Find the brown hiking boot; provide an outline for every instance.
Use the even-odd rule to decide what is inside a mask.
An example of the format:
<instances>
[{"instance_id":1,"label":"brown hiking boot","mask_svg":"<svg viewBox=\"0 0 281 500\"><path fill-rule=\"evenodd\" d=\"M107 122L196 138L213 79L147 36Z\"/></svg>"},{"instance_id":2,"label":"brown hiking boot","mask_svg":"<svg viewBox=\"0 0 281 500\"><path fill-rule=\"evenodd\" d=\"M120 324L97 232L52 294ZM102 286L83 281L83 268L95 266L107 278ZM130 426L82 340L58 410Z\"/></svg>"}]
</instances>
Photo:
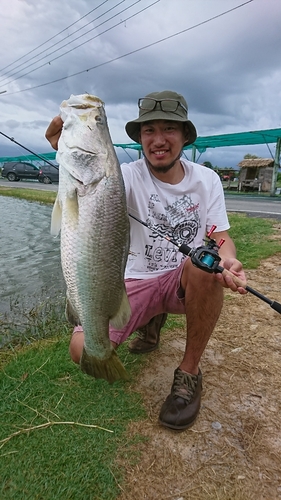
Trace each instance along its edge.
<instances>
[{"instance_id":1,"label":"brown hiking boot","mask_svg":"<svg viewBox=\"0 0 281 500\"><path fill-rule=\"evenodd\" d=\"M158 348L159 344L160 335L160 331L166 321L168 315L165 313L156 316L151 319L148 324L140 328L136 331L137 335L128 345L128 350L132 353L137 354L141 354L150 352Z\"/></svg>"},{"instance_id":2,"label":"brown hiking boot","mask_svg":"<svg viewBox=\"0 0 281 500\"><path fill-rule=\"evenodd\" d=\"M164 426L176 430L183 430L189 428L194 422L198 414L200 409L202 385L202 374L200 370L197 376L195 375L183 372L180 368L177 368L174 373L174 379L170 394L166 399L162 406L159 417L159 423Z\"/></svg>"}]
</instances>

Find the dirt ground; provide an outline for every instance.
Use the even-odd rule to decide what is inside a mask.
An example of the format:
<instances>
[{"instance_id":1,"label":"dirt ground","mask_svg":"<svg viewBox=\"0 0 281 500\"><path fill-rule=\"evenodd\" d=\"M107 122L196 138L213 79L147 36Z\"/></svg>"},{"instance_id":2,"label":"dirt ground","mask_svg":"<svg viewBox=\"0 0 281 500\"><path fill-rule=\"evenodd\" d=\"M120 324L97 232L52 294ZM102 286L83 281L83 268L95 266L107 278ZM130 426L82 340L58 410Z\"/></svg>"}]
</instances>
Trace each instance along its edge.
<instances>
[{"instance_id":1,"label":"dirt ground","mask_svg":"<svg viewBox=\"0 0 281 500\"><path fill-rule=\"evenodd\" d=\"M170 431L159 426L157 420L161 405L168 393L173 379L173 371L180 363L185 343L184 327L173 331L166 331L162 336L159 350L147 355L147 362L139 377L137 390L142 393L149 416L148 420L132 424L130 434L138 433L149 439L136 447L136 453L142 453L135 466L130 467L125 462L127 480L120 493L120 500L210 500L270 500L281 499L281 419L280 415L281 355L281 316L267 304L249 293L244 297L225 289L225 300L222 314L201 360L201 368L203 375L203 393L201 411L193 427L183 432ZM248 284L271 299L281 302L281 254L262 262L259 269L247 271Z\"/></svg>"}]
</instances>

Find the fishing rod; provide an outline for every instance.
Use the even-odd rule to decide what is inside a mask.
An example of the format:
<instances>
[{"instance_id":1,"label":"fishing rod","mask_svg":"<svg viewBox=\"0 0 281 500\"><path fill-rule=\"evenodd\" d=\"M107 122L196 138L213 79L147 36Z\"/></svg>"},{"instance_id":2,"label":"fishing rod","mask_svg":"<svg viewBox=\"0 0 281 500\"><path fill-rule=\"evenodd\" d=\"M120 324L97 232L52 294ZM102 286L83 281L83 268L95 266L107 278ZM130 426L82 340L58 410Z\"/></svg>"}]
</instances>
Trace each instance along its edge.
<instances>
[{"instance_id":1,"label":"fishing rod","mask_svg":"<svg viewBox=\"0 0 281 500\"><path fill-rule=\"evenodd\" d=\"M225 240L223 239L217 244L215 240L210 237L216 228L214 224L207 234L207 238L205 241L205 245L194 249L185 244L181 244L166 235L162 235L159 231L156 230L154 226L148 224L137 217L129 213L129 216L146 227L153 230L160 237L165 239L175 245L182 254L189 256L193 265L202 270L209 273L220 273L224 276L231 276L231 277L236 285L243 288L258 298L270 305L270 307L280 314L281 314L281 304L268 298L248 285L228 270L218 264L221 260L218 252Z\"/></svg>"},{"instance_id":2,"label":"fishing rod","mask_svg":"<svg viewBox=\"0 0 281 500\"><path fill-rule=\"evenodd\" d=\"M59 168L59 167L50 162L43 157L29 149L18 142L12 137L10 137L2 132L0 130L0 134L2 135L11 141L18 145L32 154L36 156L42 160L58 170Z\"/></svg>"},{"instance_id":3,"label":"fishing rod","mask_svg":"<svg viewBox=\"0 0 281 500\"><path fill-rule=\"evenodd\" d=\"M281 304L268 298L256 290L246 284L236 276L221 266L219 266L220 258L218 253L219 249L224 242L223 238L217 245L215 240L211 238L211 235L216 228L214 225L207 234L207 240L204 240L206 245L193 249L185 244L180 244L166 235L163 235L150 225L149 225L137 217L129 213L129 216L146 227L153 230L156 234L170 242L177 247L179 251L185 255L190 257L192 264L196 267L209 273L220 273L223 275L229 275L237 286L240 286L255 296L268 304L277 312L281 314ZM0 134L29 152L50 165L58 170L60 168L36 153L19 143L14 138L7 135L0 131Z\"/></svg>"}]
</instances>

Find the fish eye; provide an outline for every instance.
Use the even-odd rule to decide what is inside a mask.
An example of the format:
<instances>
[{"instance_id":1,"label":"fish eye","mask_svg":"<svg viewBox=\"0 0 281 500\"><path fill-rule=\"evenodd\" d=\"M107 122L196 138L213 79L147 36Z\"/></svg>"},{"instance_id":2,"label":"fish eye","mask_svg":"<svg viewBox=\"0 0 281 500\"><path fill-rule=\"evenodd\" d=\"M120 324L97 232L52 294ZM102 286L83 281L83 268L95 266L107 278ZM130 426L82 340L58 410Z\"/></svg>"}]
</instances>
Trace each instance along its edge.
<instances>
[{"instance_id":1,"label":"fish eye","mask_svg":"<svg viewBox=\"0 0 281 500\"><path fill-rule=\"evenodd\" d=\"M102 122L102 118L98 115L96 115L95 118L96 121L100 123Z\"/></svg>"}]
</instances>

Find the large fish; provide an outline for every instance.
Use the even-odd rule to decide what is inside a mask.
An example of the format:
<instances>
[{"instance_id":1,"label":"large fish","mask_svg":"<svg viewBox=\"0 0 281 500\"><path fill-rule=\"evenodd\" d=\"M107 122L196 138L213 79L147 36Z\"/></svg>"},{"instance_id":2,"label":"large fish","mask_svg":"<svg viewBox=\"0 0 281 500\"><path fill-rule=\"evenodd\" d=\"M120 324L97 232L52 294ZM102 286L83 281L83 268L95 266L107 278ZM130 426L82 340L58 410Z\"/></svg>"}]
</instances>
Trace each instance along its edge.
<instances>
[{"instance_id":1,"label":"large fish","mask_svg":"<svg viewBox=\"0 0 281 500\"><path fill-rule=\"evenodd\" d=\"M52 211L51 234L56 235L61 231L61 262L67 289L66 315L71 324L82 324L85 338L83 352L80 362L81 370L94 377L106 379L111 383L119 379L128 379L127 373L109 340L109 323L119 330L128 322L131 312L124 284L124 273L129 247L129 224L123 180L118 160L110 136L103 102L99 98L87 95L73 95L61 104L61 116L64 123L58 146L57 160L59 164L59 183L58 194Z\"/></svg>"}]
</instances>

